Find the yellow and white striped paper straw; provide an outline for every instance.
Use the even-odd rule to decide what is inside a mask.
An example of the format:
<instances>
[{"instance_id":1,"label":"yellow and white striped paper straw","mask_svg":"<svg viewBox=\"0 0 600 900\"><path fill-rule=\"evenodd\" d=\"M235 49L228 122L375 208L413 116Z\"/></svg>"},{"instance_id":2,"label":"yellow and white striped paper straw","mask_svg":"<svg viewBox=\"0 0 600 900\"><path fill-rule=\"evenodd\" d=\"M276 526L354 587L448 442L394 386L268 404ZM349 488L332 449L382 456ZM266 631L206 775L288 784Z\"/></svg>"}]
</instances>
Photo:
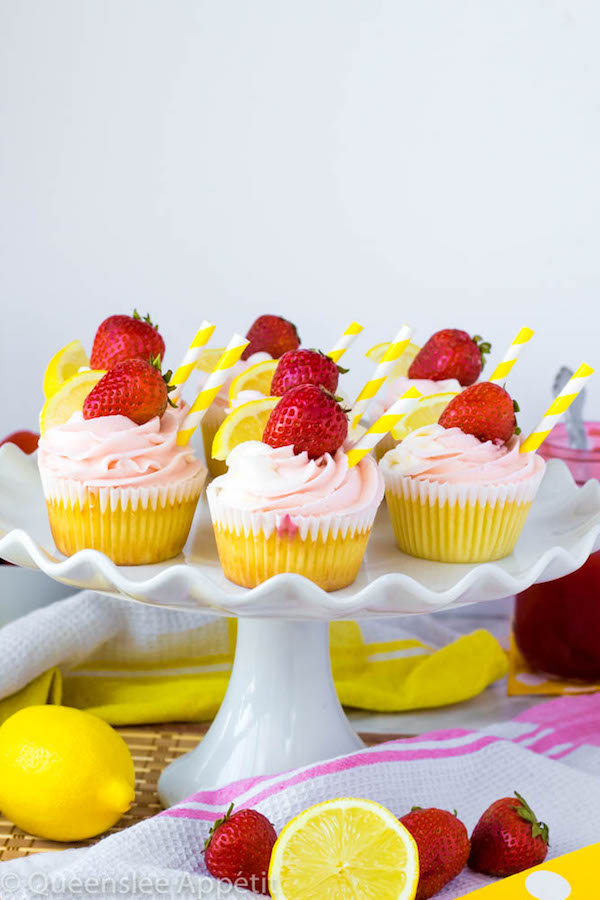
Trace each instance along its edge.
<instances>
[{"instance_id":1,"label":"yellow and white striped paper straw","mask_svg":"<svg viewBox=\"0 0 600 900\"><path fill-rule=\"evenodd\" d=\"M177 389L170 394L172 400L178 397L182 387L185 383L194 369L200 357L202 348L208 343L215 329L216 326L204 319L187 351L181 363L175 371L170 381L170 385Z\"/></svg>"},{"instance_id":2,"label":"yellow and white striped paper straw","mask_svg":"<svg viewBox=\"0 0 600 900\"><path fill-rule=\"evenodd\" d=\"M594 373L594 369L585 363L582 363L575 372L569 381L547 410L539 425L522 443L520 449L521 453L537 451L543 442L581 391L590 377Z\"/></svg>"},{"instance_id":3,"label":"yellow and white striped paper straw","mask_svg":"<svg viewBox=\"0 0 600 900\"><path fill-rule=\"evenodd\" d=\"M249 343L247 339L235 333L213 371L208 378L182 423L177 436L177 445L182 446L186 445L229 376L229 371L238 361Z\"/></svg>"},{"instance_id":4,"label":"yellow and white striped paper straw","mask_svg":"<svg viewBox=\"0 0 600 900\"><path fill-rule=\"evenodd\" d=\"M534 331L527 327L522 327L512 342L502 360L496 367L488 380L492 383L501 383L506 379L513 367L524 345L528 343L534 335Z\"/></svg>"},{"instance_id":5,"label":"yellow and white striped paper straw","mask_svg":"<svg viewBox=\"0 0 600 900\"><path fill-rule=\"evenodd\" d=\"M348 450L347 454L349 467L353 467L376 446L383 437L391 431L402 418L414 409L422 395L416 387L411 386L390 408L384 415L380 417L368 431Z\"/></svg>"},{"instance_id":6,"label":"yellow and white striped paper straw","mask_svg":"<svg viewBox=\"0 0 600 900\"><path fill-rule=\"evenodd\" d=\"M351 427L354 428L358 425L370 402L376 395L393 369L397 361L401 357L409 343L413 332L413 328L404 324L388 347L380 362L377 366L371 379L364 385L355 402L351 415Z\"/></svg>"},{"instance_id":7,"label":"yellow and white striped paper straw","mask_svg":"<svg viewBox=\"0 0 600 900\"><path fill-rule=\"evenodd\" d=\"M327 354L336 364L356 338L363 330L363 326L356 322L352 322L340 337L332 349Z\"/></svg>"}]
</instances>

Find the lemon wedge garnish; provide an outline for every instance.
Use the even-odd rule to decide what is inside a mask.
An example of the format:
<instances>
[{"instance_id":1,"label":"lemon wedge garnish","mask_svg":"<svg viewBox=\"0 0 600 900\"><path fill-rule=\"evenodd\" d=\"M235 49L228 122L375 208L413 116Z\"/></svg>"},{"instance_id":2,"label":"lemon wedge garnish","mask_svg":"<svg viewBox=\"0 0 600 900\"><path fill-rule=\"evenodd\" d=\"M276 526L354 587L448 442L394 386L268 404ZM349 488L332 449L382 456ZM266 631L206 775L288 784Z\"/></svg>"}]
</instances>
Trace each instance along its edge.
<instances>
[{"instance_id":1,"label":"lemon wedge garnish","mask_svg":"<svg viewBox=\"0 0 600 900\"><path fill-rule=\"evenodd\" d=\"M81 411L85 400L93 388L106 373L104 370L88 370L79 373L66 380L62 386L46 400L40 414L40 431L42 436L48 429L66 423L74 412Z\"/></svg>"},{"instance_id":2,"label":"lemon wedge garnish","mask_svg":"<svg viewBox=\"0 0 600 900\"><path fill-rule=\"evenodd\" d=\"M271 413L278 404L282 398L269 396L262 399L251 401L236 408L225 418L214 438L212 448L212 456L216 459L224 461L235 447L241 443L252 440L261 441L267 423Z\"/></svg>"},{"instance_id":3,"label":"lemon wedge garnish","mask_svg":"<svg viewBox=\"0 0 600 900\"><path fill-rule=\"evenodd\" d=\"M389 376L390 380L403 376L408 376L408 371L414 359L422 348L411 342L407 346L404 352L395 365ZM365 355L369 359L377 364L379 364L389 346L389 342L375 345L369 349Z\"/></svg>"},{"instance_id":4,"label":"lemon wedge garnish","mask_svg":"<svg viewBox=\"0 0 600 900\"><path fill-rule=\"evenodd\" d=\"M266 396L270 396L270 389L273 376L278 364L278 360L274 359L268 359L260 362L248 367L232 380L229 390L229 398L230 402L234 401L240 392L250 390L259 392Z\"/></svg>"},{"instance_id":5,"label":"lemon wedge garnish","mask_svg":"<svg viewBox=\"0 0 600 900\"><path fill-rule=\"evenodd\" d=\"M48 364L44 373L43 386L44 396L47 398L53 395L62 385L65 381L72 377L85 367L89 367L89 359L82 344L79 340L74 340L59 350L52 358Z\"/></svg>"},{"instance_id":6,"label":"lemon wedge garnish","mask_svg":"<svg viewBox=\"0 0 600 900\"><path fill-rule=\"evenodd\" d=\"M226 347L220 348L206 348L202 350L196 365L197 368L206 373L212 373L214 370L220 358L224 354Z\"/></svg>"},{"instance_id":7,"label":"lemon wedge garnish","mask_svg":"<svg viewBox=\"0 0 600 900\"><path fill-rule=\"evenodd\" d=\"M414 900L419 878L419 863L417 845L409 832L388 809L369 800L353 799L335 799L313 806L292 820L282 831L273 849L269 871L269 887L273 900L322 900L326 897L353 900L360 897L366 900Z\"/></svg>"},{"instance_id":8,"label":"lemon wedge garnish","mask_svg":"<svg viewBox=\"0 0 600 900\"><path fill-rule=\"evenodd\" d=\"M423 426L436 424L449 402L457 396L459 392L444 392L425 396L421 398L415 408L401 420L391 432L394 439L401 440L411 432Z\"/></svg>"}]
</instances>

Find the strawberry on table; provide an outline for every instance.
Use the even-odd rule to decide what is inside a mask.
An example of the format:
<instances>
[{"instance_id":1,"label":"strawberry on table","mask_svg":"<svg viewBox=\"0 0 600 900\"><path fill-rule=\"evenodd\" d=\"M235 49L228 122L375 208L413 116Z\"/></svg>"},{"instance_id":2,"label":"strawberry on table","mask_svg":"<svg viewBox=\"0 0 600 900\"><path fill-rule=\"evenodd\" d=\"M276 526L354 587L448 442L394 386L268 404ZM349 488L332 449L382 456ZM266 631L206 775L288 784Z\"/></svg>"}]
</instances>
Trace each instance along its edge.
<instances>
[{"instance_id":1,"label":"strawberry on table","mask_svg":"<svg viewBox=\"0 0 600 900\"><path fill-rule=\"evenodd\" d=\"M419 857L419 881L415 900L427 900L439 891L459 874L467 863L470 851L470 844L466 828L456 815L442 809L414 807L411 812L400 818L400 822L406 827L413 837L417 845Z\"/></svg>"},{"instance_id":2,"label":"strawberry on table","mask_svg":"<svg viewBox=\"0 0 600 900\"><path fill-rule=\"evenodd\" d=\"M336 391L339 379L339 374L348 371L339 367L331 358L320 351L307 349L289 350L280 358L271 383L270 392L272 396L282 396L290 389L300 384L309 384L320 385L334 395Z\"/></svg>"},{"instance_id":3,"label":"strawberry on table","mask_svg":"<svg viewBox=\"0 0 600 900\"><path fill-rule=\"evenodd\" d=\"M246 337L250 342L242 355L242 359L246 359L258 352L266 352L274 359L279 359L286 351L298 349L301 342L295 325L281 316L271 315L263 315L258 317L247 332Z\"/></svg>"},{"instance_id":4,"label":"strawberry on table","mask_svg":"<svg viewBox=\"0 0 600 900\"><path fill-rule=\"evenodd\" d=\"M445 428L459 427L465 433L472 434L482 442L491 441L498 443L507 443L514 435L519 433L515 413L519 411L519 407L504 388L494 383L482 382L467 388L450 401L440 417L439 424Z\"/></svg>"},{"instance_id":5,"label":"strawberry on table","mask_svg":"<svg viewBox=\"0 0 600 900\"><path fill-rule=\"evenodd\" d=\"M26 430L20 430L12 433L0 441L0 446L1 446L7 443L12 443L19 447L25 454L32 454L37 448L40 435L36 433Z\"/></svg>"},{"instance_id":6,"label":"strawberry on table","mask_svg":"<svg viewBox=\"0 0 600 900\"><path fill-rule=\"evenodd\" d=\"M408 370L409 379L423 379L437 381L456 378L462 386L472 385L481 374L485 361L486 354L491 350L491 344L483 341L480 336L471 337L467 332L455 329L444 329L433 334L416 356Z\"/></svg>"},{"instance_id":7,"label":"strawberry on table","mask_svg":"<svg viewBox=\"0 0 600 900\"><path fill-rule=\"evenodd\" d=\"M539 821L530 807L519 793L515 792L515 796L503 798L492 804L483 814L476 825L471 837L471 851L468 864L472 870L496 877L505 877L515 874L542 863L547 856L549 841L549 830L547 825Z\"/></svg>"},{"instance_id":8,"label":"strawberry on table","mask_svg":"<svg viewBox=\"0 0 600 900\"><path fill-rule=\"evenodd\" d=\"M101 378L85 399L83 407L83 418L87 419L115 415L124 415L140 426L156 416L162 416L167 406L171 371L162 376L160 368L160 356L149 362L135 357L118 363Z\"/></svg>"},{"instance_id":9,"label":"strawberry on table","mask_svg":"<svg viewBox=\"0 0 600 900\"><path fill-rule=\"evenodd\" d=\"M113 315L104 320L99 327L95 336L90 361L90 368L108 370L121 361L132 358L140 358L148 361L159 356L164 359L165 347L164 341L158 330L158 326L153 324L148 314L143 320L135 309L133 316L123 315Z\"/></svg>"},{"instance_id":10,"label":"strawberry on table","mask_svg":"<svg viewBox=\"0 0 600 900\"><path fill-rule=\"evenodd\" d=\"M223 818L218 820L212 828L204 849L206 866L212 876L246 888L260 894L269 895L268 880L268 871L273 847L277 838L274 827L264 815L252 809L243 809L233 813L233 803Z\"/></svg>"},{"instance_id":11,"label":"strawberry on table","mask_svg":"<svg viewBox=\"0 0 600 900\"><path fill-rule=\"evenodd\" d=\"M319 385L303 384L290 390L285 394L271 413L263 435L263 441L272 447L293 446L295 454L306 452L310 458L316 459L327 453L334 454L343 444L348 434L348 422L346 414L334 396Z\"/></svg>"}]
</instances>

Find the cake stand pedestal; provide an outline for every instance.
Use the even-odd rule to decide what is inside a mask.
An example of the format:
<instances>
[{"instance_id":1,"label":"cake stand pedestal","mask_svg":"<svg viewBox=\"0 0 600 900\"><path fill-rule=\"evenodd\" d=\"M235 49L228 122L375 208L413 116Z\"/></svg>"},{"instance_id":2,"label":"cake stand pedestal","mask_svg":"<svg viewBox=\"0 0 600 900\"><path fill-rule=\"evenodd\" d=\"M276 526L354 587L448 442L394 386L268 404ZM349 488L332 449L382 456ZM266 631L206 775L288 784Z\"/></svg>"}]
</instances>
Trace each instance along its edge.
<instances>
[{"instance_id":1,"label":"cake stand pedestal","mask_svg":"<svg viewBox=\"0 0 600 900\"><path fill-rule=\"evenodd\" d=\"M201 789L220 786L254 775L280 772L351 752L364 746L350 725L337 697L332 677L329 652L329 624L325 622L240 618L238 622L237 644L233 668L226 696L213 723L205 737L195 750L179 758L165 769L159 781L159 796L164 805L169 807Z\"/></svg>"},{"instance_id":2,"label":"cake stand pedestal","mask_svg":"<svg viewBox=\"0 0 600 900\"><path fill-rule=\"evenodd\" d=\"M198 748L167 767L158 785L163 803L173 804L201 789L218 788L230 782L288 770L353 751L362 746L338 703L331 674L328 640L329 621L429 613L466 604L510 596L538 582L563 577L581 566L594 550L600 549L600 487L595 480L578 489L563 462L551 461L514 553L502 560L475 565L448 565L407 557L397 550L384 506L377 517L363 566L353 586L330 594L300 575L282 574L249 591L227 582L220 568L206 501L200 501L188 544L180 558L151 566L119 567L98 551L84 550L64 559L53 544L35 459L10 444L0 447L0 557L16 564L39 569L58 582L139 603L238 618L238 639L234 665L227 694L215 721Z\"/></svg>"}]
</instances>

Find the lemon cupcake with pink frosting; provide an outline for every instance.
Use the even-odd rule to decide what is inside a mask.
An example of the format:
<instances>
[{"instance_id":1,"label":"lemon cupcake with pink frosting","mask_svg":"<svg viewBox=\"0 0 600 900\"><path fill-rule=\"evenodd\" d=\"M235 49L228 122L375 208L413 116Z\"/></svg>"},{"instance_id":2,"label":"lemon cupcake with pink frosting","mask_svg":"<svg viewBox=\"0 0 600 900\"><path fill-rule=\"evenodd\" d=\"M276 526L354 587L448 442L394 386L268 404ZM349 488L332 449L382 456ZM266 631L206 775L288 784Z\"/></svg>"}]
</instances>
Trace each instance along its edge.
<instances>
[{"instance_id":1,"label":"lemon cupcake with pink frosting","mask_svg":"<svg viewBox=\"0 0 600 900\"><path fill-rule=\"evenodd\" d=\"M504 389L495 384L483 382L467 388L449 404L438 423L415 430L383 457L380 467L384 477L387 503L397 544L400 550L414 556L443 562L472 563L500 559L512 553L544 474L545 464L542 458L534 453L521 453L513 401Z\"/></svg>"},{"instance_id":2,"label":"lemon cupcake with pink frosting","mask_svg":"<svg viewBox=\"0 0 600 900\"><path fill-rule=\"evenodd\" d=\"M377 510L383 497L383 480L373 457L366 457L351 469L344 447L348 431L346 414L332 395L318 385L303 384L288 390L271 414L262 441L247 441L234 448L227 458L228 472L208 485L207 494L221 564L226 577L238 584L252 588L278 573L302 574L327 591L341 589L354 581L361 565Z\"/></svg>"},{"instance_id":3,"label":"lemon cupcake with pink frosting","mask_svg":"<svg viewBox=\"0 0 600 900\"><path fill-rule=\"evenodd\" d=\"M189 446L178 446L176 437L183 410L167 407L167 386L156 366L136 359L117 364L96 385L86 399L82 411L74 412L67 422L48 429L40 438L38 462L52 532L57 548L67 556L86 548L99 550L121 565L156 563L179 554L187 539L196 507L206 476L206 469Z\"/></svg>"}]
</instances>

